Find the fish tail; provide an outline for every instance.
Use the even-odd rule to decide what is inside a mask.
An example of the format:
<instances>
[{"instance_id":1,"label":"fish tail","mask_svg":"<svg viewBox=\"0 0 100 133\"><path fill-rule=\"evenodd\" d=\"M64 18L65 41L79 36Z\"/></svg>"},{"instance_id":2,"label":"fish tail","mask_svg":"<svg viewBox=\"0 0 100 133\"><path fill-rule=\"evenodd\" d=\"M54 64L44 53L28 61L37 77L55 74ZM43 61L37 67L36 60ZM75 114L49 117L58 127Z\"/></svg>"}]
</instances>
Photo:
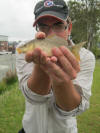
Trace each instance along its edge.
<instances>
[{"instance_id":1,"label":"fish tail","mask_svg":"<svg viewBox=\"0 0 100 133\"><path fill-rule=\"evenodd\" d=\"M80 48L81 48L85 45L87 41L85 41L80 43L79 43L75 45L76 49L80 50Z\"/></svg>"},{"instance_id":2,"label":"fish tail","mask_svg":"<svg viewBox=\"0 0 100 133\"><path fill-rule=\"evenodd\" d=\"M80 61L80 56L79 52L80 50L84 45L85 43L86 45L86 41L84 42L82 42L73 46L72 48L72 52L75 56L78 61Z\"/></svg>"}]
</instances>

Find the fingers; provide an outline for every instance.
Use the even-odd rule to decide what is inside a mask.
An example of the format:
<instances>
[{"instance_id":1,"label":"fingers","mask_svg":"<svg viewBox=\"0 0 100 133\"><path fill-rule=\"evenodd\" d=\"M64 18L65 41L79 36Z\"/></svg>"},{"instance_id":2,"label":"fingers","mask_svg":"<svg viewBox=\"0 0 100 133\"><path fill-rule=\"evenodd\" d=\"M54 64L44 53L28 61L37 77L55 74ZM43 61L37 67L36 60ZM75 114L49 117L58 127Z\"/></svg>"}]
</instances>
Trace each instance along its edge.
<instances>
[{"instance_id":1,"label":"fingers","mask_svg":"<svg viewBox=\"0 0 100 133\"><path fill-rule=\"evenodd\" d=\"M75 70L72 66L70 62L68 60L63 54L60 50L59 48L55 48L54 50L53 48L53 53L56 57L57 56L58 59L61 65L63 70L70 76L70 79L75 79L77 74Z\"/></svg>"},{"instance_id":2,"label":"fingers","mask_svg":"<svg viewBox=\"0 0 100 133\"><path fill-rule=\"evenodd\" d=\"M67 58L67 54L65 57L65 53L64 53L58 48L53 48L52 51L53 55L57 57L62 69L64 70L64 72L68 74L70 78L71 79L75 79L77 75L77 72L79 72L79 67L80 69L79 65L76 60L74 56L73 58L73 55L70 55L69 57L69 54ZM68 53L71 54L71 53L72 52ZM75 62L75 64L72 63ZM74 59L71 59L72 58ZM74 62L71 62L72 61Z\"/></svg>"},{"instance_id":3,"label":"fingers","mask_svg":"<svg viewBox=\"0 0 100 133\"><path fill-rule=\"evenodd\" d=\"M71 53L69 49L64 46L61 46L60 49L64 55L66 58L67 56L67 58L69 61L69 63L70 61L73 67L73 69L74 67L77 72L81 71L80 70L79 62L76 60L75 56Z\"/></svg>"},{"instance_id":4,"label":"fingers","mask_svg":"<svg viewBox=\"0 0 100 133\"><path fill-rule=\"evenodd\" d=\"M57 65L51 61L48 61L44 67L49 76L50 76L52 80L58 82L59 84L66 81L65 80L68 82L70 79L70 77Z\"/></svg>"},{"instance_id":5,"label":"fingers","mask_svg":"<svg viewBox=\"0 0 100 133\"><path fill-rule=\"evenodd\" d=\"M43 32L37 32L35 36L37 39L44 39L46 36L47 35Z\"/></svg>"},{"instance_id":6,"label":"fingers","mask_svg":"<svg viewBox=\"0 0 100 133\"><path fill-rule=\"evenodd\" d=\"M33 62L36 64L46 64L46 61L47 63L50 59L51 61L56 63L57 62L57 58L55 56L49 57L47 56L45 52L44 52L39 48L35 48L34 51L27 52L25 56L25 59L28 63Z\"/></svg>"},{"instance_id":7,"label":"fingers","mask_svg":"<svg viewBox=\"0 0 100 133\"><path fill-rule=\"evenodd\" d=\"M53 49L52 51L55 56L60 57L61 55L61 54L65 56L68 61L69 61L71 65L76 71L77 72L81 71L80 70L80 66L79 63L76 59L74 55L71 53L69 49L64 46L62 46L58 49Z\"/></svg>"},{"instance_id":8,"label":"fingers","mask_svg":"<svg viewBox=\"0 0 100 133\"><path fill-rule=\"evenodd\" d=\"M53 56L49 59L53 62L56 63L57 61L57 57Z\"/></svg>"},{"instance_id":9,"label":"fingers","mask_svg":"<svg viewBox=\"0 0 100 133\"><path fill-rule=\"evenodd\" d=\"M25 59L28 63L33 62L37 64L40 62L41 49L40 48L36 48L36 49L33 50L35 51L30 51L26 53L25 58Z\"/></svg>"},{"instance_id":10,"label":"fingers","mask_svg":"<svg viewBox=\"0 0 100 133\"><path fill-rule=\"evenodd\" d=\"M33 57L32 54L33 56L33 51L30 51L26 53L25 56L25 60L29 63L33 61Z\"/></svg>"}]
</instances>

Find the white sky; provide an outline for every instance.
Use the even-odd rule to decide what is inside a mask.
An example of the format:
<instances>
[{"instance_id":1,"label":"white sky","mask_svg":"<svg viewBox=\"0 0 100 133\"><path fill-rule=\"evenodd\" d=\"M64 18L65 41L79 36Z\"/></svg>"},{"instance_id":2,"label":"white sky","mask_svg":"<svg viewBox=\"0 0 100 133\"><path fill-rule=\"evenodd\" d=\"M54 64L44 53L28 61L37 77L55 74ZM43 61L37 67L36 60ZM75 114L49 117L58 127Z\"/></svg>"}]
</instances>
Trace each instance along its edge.
<instances>
[{"instance_id":1,"label":"white sky","mask_svg":"<svg viewBox=\"0 0 100 133\"><path fill-rule=\"evenodd\" d=\"M34 13L33 15L34 9L34 7L38 1L41 1L39 0L0 0L0 35L4 35L8 36L8 40L11 41L17 40L15 41L22 40L29 40L33 38L34 38L35 33L35 29L32 27L34 19Z\"/></svg>"},{"instance_id":2,"label":"white sky","mask_svg":"<svg viewBox=\"0 0 100 133\"><path fill-rule=\"evenodd\" d=\"M5 35L9 37L8 41L15 40L28 40L34 38L35 31L33 27L32 27L34 19L34 13L33 15L34 7L37 1L40 1L38 0L0 0L0 35Z\"/></svg>"}]
</instances>

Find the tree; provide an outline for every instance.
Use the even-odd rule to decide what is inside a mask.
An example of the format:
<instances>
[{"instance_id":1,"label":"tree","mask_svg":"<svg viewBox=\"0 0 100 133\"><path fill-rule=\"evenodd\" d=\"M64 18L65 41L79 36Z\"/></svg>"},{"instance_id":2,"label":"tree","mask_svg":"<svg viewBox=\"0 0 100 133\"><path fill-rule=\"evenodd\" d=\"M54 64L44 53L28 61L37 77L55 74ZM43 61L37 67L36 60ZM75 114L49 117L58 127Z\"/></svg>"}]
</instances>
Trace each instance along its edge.
<instances>
[{"instance_id":1,"label":"tree","mask_svg":"<svg viewBox=\"0 0 100 133\"><path fill-rule=\"evenodd\" d=\"M68 1L68 5L70 10L70 15L72 19L73 26L72 31L72 35L73 39L76 43L84 40L87 40L88 43L87 48L89 49L94 46L97 42L99 36L97 34L100 29L100 0L77 0L71 1L72 0Z\"/></svg>"}]
</instances>

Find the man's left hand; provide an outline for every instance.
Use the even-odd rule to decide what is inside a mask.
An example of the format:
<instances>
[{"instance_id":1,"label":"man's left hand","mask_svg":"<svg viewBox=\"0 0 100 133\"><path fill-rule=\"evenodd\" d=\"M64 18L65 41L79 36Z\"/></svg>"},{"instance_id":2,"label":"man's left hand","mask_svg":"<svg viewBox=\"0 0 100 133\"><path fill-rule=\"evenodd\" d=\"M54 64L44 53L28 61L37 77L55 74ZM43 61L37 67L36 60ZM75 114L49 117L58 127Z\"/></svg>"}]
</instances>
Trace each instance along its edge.
<instances>
[{"instance_id":1,"label":"man's left hand","mask_svg":"<svg viewBox=\"0 0 100 133\"><path fill-rule=\"evenodd\" d=\"M72 80L76 78L77 74L80 70L79 62L77 61L75 57L70 51L70 50L63 46L59 48L53 48L52 51L53 55L57 58L58 62L57 64L52 62L53 61L49 61L47 64L47 67L49 68L46 69L53 79L59 82L60 80L64 80L62 81L66 80L68 83L70 79L71 80Z\"/></svg>"}]
</instances>

